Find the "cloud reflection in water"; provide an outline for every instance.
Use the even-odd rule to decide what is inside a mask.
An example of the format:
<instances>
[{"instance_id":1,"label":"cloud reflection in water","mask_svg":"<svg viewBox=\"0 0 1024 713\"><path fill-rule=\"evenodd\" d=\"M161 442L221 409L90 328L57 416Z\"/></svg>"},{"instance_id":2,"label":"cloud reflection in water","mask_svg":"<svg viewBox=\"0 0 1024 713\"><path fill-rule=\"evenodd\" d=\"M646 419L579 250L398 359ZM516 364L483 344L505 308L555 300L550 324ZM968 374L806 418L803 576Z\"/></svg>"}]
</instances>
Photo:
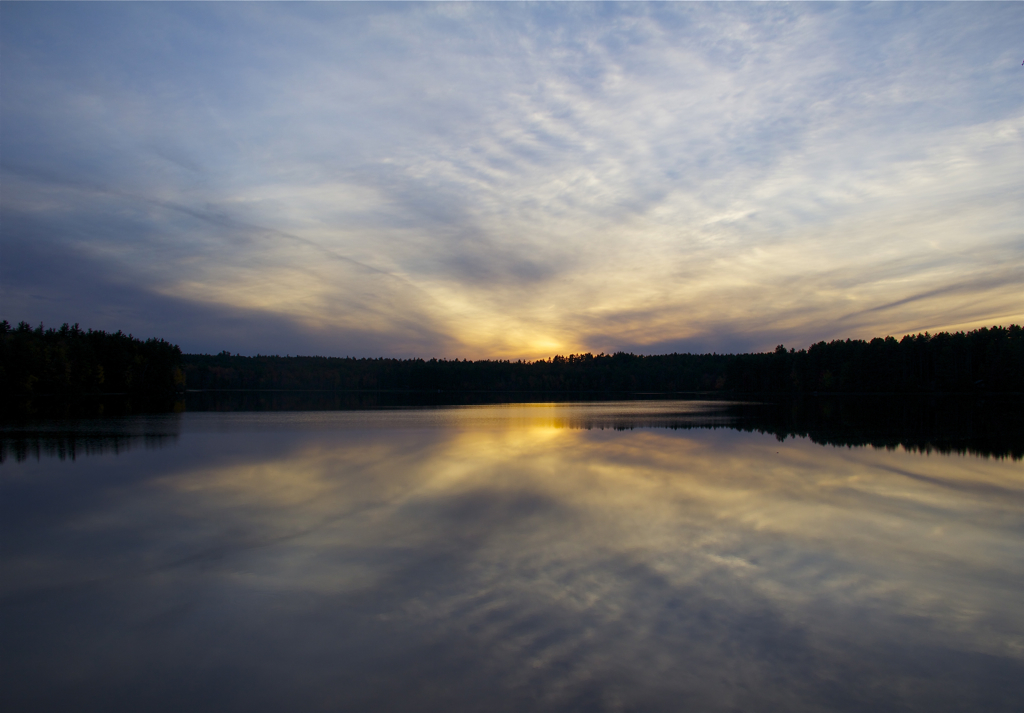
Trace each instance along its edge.
<instances>
[{"instance_id":1,"label":"cloud reflection in water","mask_svg":"<svg viewBox=\"0 0 1024 713\"><path fill-rule=\"evenodd\" d=\"M153 452L111 459L93 473L101 482L122 466L145 475L68 516L8 568L16 574L4 587L6 629L16 634L4 657L25 686L46 679L51 703L90 690L95 700L160 708L260 709L673 710L1009 710L1020 697L1024 652L1022 512L1024 480L1018 463L977 458L833 448L728 430L613 429L629 407L532 405L419 411L300 414L185 415L179 447L164 452L160 473L146 467Z\"/></svg>"}]
</instances>

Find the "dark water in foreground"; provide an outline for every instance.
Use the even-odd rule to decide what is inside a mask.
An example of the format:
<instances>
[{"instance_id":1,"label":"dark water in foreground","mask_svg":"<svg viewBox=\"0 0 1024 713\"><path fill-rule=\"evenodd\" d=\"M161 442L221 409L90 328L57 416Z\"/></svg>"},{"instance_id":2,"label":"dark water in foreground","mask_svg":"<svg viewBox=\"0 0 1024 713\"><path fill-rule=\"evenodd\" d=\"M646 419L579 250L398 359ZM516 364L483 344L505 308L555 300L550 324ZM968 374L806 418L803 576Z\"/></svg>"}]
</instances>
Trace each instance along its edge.
<instances>
[{"instance_id":1,"label":"dark water in foreground","mask_svg":"<svg viewBox=\"0 0 1024 713\"><path fill-rule=\"evenodd\" d=\"M1022 711L1024 692L1024 465L997 448L839 447L750 430L721 402L636 402L498 405L402 410L170 414L98 420L40 421L4 428L0 486L3 576L0 580L0 692L4 710L205 711ZM846 436L849 444L871 439L862 432Z\"/></svg>"}]
</instances>

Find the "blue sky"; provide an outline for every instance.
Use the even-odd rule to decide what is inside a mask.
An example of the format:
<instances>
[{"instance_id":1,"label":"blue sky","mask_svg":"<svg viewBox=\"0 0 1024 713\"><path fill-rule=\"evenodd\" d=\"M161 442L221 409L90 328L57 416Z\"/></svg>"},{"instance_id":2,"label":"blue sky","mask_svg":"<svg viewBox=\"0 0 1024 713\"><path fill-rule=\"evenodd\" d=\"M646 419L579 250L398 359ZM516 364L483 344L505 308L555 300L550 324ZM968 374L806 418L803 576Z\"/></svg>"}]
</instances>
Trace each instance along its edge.
<instances>
[{"instance_id":1,"label":"blue sky","mask_svg":"<svg viewBox=\"0 0 1024 713\"><path fill-rule=\"evenodd\" d=\"M167 338L188 351L307 354L530 358L580 351L743 351L807 345L817 340L967 328L1024 321L1024 13L1018 3L748 4L545 4L3 3L0 10L0 310L8 321L60 322Z\"/></svg>"}]
</instances>

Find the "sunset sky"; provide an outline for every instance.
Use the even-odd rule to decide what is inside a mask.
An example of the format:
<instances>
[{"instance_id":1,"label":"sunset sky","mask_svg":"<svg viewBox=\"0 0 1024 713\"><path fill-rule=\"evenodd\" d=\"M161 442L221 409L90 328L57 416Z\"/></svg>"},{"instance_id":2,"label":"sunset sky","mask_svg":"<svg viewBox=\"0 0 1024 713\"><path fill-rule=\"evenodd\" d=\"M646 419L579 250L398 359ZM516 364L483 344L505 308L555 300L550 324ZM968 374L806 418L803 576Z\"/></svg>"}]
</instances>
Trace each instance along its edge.
<instances>
[{"instance_id":1,"label":"sunset sky","mask_svg":"<svg viewBox=\"0 0 1024 713\"><path fill-rule=\"evenodd\" d=\"M1020 3L746 4L545 4L2 3L0 18L0 318L55 326L63 322L168 339L190 352L534 359L573 352L756 351L836 339L1024 322L1024 9Z\"/></svg>"}]
</instances>

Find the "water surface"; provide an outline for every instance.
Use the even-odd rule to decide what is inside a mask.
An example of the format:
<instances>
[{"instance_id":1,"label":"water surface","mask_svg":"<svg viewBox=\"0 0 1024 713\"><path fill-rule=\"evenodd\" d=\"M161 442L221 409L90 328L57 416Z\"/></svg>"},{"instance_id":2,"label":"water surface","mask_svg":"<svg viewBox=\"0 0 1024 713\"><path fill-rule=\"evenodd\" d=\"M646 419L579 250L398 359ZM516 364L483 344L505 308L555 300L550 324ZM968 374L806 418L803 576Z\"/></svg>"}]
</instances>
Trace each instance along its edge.
<instances>
[{"instance_id":1,"label":"water surface","mask_svg":"<svg viewBox=\"0 0 1024 713\"><path fill-rule=\"evenodd\" d=\"M1020 460L891 448L839 447L738 429L721 402L636 402L497 405L407 410L176 414L100 421L48 422L7 429L2 476L2 694L10 710L267 710L1021 711L1024 689L1024 474Z\"/></svg>"}]
</instances>

